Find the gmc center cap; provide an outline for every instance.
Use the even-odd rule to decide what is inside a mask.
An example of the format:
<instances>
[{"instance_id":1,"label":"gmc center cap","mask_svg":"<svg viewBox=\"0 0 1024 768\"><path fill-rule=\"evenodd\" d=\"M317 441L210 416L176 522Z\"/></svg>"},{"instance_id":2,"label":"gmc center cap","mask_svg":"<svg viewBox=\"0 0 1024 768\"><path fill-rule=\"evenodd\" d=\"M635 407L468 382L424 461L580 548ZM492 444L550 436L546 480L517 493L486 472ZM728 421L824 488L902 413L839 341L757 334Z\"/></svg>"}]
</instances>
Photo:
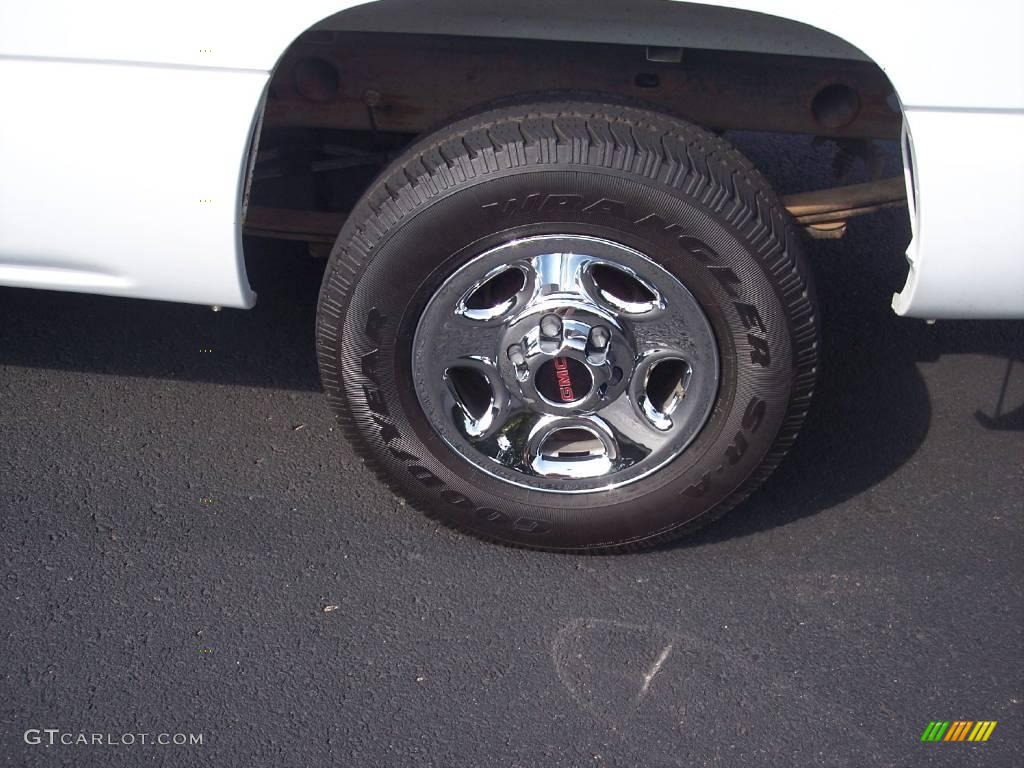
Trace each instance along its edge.
<instances>
[{"instance_id":1,"label":"gmc center cap","mask_svg":"<svg viewBox=\"0 0 1024 768\"><path fill-rule=\"evenodd\" d=\"M582 399L589 394L592 384L592 377L586 365L571 357L557 357L544 363L537 372L535 383L537 391L547 400L553 403L571 403Z\"/></svg>"}]
</instances>

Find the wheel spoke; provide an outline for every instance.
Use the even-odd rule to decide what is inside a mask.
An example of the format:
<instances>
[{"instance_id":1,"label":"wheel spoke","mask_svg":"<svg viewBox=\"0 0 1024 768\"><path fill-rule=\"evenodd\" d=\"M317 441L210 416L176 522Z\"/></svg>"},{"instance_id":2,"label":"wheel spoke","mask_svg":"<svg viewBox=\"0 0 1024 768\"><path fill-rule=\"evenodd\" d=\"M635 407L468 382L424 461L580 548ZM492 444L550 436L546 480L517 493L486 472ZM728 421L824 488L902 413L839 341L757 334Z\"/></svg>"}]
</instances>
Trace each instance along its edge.
<instances>
[{"instance_id":1,"label":"wheel spoke","mask_svg":"<svg viewBox=\"0 0 1024 768\"><path fill-rule=\"evenodd\" d=\"M585 301L588 297L582 283L583 270L591 258L579 254L558 252L550 252L535 256L529 262L530 275L535 286L534 295L540 298L557 296L562 299L573 299Z\"/></svg>"},{"instance_id":2,"label":"wheel spoke","mask_svg":"<svg viewBox=\"0 0 1024 768\"><path fill-rule=\"evenodd\" d=\"M511 397L498 412L491 425L484 434L480 435L476 442L477 449L490 456L494 461L513 467L524 472L530 463L530 437L544 417Z\"/></svg>"},{"instance_id":3,"label":"wheel spoke","mask_svg":"<svg viewBox=\"0 0 1024 768\"><path fill-rule=\"evenodd\" d=\"M499 331L493 323L475 320L453 313L446 321L438 325L430 346L418 351L423 353L424 368L432 368L439 365L443 370L467 360L478 360L495 366L502 351L498 348L499 338Z\"/></svg>"},{"instance_id":4,"label":"wheel spoke","mask_svg":"<svg viewBox=\"0 0 1024 768\"><path fill-rule=\"evenodd\" d=\"M634 463L642 460L669 441L669 437L666 432L658 429L646 418L640 412L626 393L598 412L594 417L602 423L615 440L622 460Z\"/></svg>"}]
</instances>

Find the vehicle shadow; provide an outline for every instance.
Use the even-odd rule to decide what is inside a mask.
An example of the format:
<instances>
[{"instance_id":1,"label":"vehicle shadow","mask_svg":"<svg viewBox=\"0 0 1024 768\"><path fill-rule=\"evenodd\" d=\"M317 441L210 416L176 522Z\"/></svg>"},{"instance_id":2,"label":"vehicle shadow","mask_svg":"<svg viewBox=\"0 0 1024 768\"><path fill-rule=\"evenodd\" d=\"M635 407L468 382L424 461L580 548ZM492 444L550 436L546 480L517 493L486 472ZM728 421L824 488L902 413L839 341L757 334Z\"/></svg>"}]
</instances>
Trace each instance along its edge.
<instances>
[{"instance_id":1,"label":"vehicle shadow","mask_svg":"<svg viewBox=\"0 0 1024 768\"><path fill-rule=\"evenodd\" d=\"M130 376L313 391L320 389L313 339L316 303L324 262L309 257L302 243L266 241L252 238L245 243L250 282L259 298L252 310L225 309L217 313L205 306L0 287L0 364Z\"/></svg>"},{"instance_id":2,"label":"vehicle shadow","mask_svg":"<svg viewBox=\"0 0 1024 768\"><path fill-rule=\"evenodd\" d=\"M796 444L764 486L735 511L693 537L679 542L679 546L697 545L755 533L821 512L879 483L911 458L925 439L932 417L931 398L917 363L935 361L946 354L978 354L1007 359L1006 375L991 382L992 402L962 404L984 429L1024 429L1021 406L1006 394L1012 366L1024 350L1024 323L1013 321L944 321L931 325L923 320L896 317L889 306L892 293L902 289L907 269L896 259L872 246L906 226L902 216L888 212L868 222L851 222L851 231L844 240L806 243L815 266L822 323L819 378L810 412ZM1020 364L1014 370L1024 375Z\"/></svg>"},{"instance_id":3,"label":"vehicle shadow","mask_svg":"<svg viewBox=\"0 0 1024 768\"><path fill-rule=\"evenodd\" d=\"M849 235L840 241L807 241L806 248L815 267L822 318L821 373L811 411L797 443L767 484L740 508L688 541L695 544L750 534L818 513L882 481L912 457L928 433L931 409L928 390L916 364L951 353L980 353L1019 361L1024 347L1024 324L1013 322L941 322L931 327L921 320L897 318L890 309L890 295L901 288L906 275L901 252L909 237L904 216L896 211L852 223ZM43 291L0 288L0 378L6 365L129 376L315 391L320 388L313 341L316 300L324 264L308 257L302 244L247 240L247 258L251 282L261 297L254 310L213 312L207 307ZM984 428L1023 429L1019 403L1005 397L1006 382L992 381L992 402L963 404Z\"/></svg>"}]
</instances>

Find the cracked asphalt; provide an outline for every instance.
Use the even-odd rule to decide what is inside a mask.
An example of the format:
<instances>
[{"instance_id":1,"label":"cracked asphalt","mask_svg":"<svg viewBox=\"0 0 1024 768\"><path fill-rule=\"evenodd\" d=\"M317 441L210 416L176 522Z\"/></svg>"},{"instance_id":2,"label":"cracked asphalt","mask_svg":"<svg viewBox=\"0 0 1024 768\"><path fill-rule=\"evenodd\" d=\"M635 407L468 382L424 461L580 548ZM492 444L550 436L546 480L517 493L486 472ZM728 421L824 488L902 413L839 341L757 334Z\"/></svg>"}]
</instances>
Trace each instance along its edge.
<instances>
[{"instance_id":1,"label":"cracked asphalt","mask_svg":"<svg viewBox=\"0 0 1024 768\"><path fill-rule=\"evenodd\" d=\"M579 558L505 549L477 542L427 521L379 485L337 433L319 390L313 347L315 299L322 263L306 258L300 245L250 241L247 254L260 303L250 312L0 288L0 763L15 766L434 766L471 768L573 766L1022 766L1024 427L1024 323L923 321L894 318L887 305L904 278L902 252L910 236L902 212L890 211L851 224L847 238L808 244L819 275L824 321L822 376L811 416L793 452L759 493L719 523L677 546L639 555ZM782 192L831 182L803 159L810 140L736 137ZM933 720L997 720L987 743L920 743L924 728ZM99 733L116 741L128 734L201 734L202 745L59 743ZM25 740L30 729L60 729L52 746Z\"/></svg>"}]
</instances>

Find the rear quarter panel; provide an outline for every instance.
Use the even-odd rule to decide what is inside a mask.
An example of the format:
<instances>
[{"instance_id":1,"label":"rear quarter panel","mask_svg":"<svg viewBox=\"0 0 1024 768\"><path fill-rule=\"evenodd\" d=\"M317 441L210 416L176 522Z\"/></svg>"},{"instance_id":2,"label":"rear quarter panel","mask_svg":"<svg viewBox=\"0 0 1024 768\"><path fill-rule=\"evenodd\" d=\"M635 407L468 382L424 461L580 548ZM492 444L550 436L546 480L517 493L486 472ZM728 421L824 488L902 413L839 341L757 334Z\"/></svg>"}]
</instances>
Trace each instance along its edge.
<instances>
[{"instance_id":1,"label":"rear quarter panel","mask_svg":"<svg viewBox=\"0 0 1024 768\"><path fill-rule=\"evenodd\" d=\"M245 155L266 84L278 58L296 36L323 18L353 5L342 0L306 0L260 5L235 0L141 3L125 0L5 2L0 7L0 95L8 116L0 125L0 283L243 307L255 301L245 279L240 232ZM976 113L990 116L984 125L1001 137L1009 136L1024 112L1024 54L1018 40L1024 24L1024 6L1011 0L982 0L978 2L826 3L814 0L726 0L716 5L782 16L829 31L861 49L887 72L901 99L917 151L915 181L919 211L915 220L911 280L895 304L899 312L932 316L1001 316L1024 314L1024 283L1020 229L1003 225L975 256L985 267L968 273L959 264L965 237L955 227L1013 221L1024 200L1007 178L1024 171L1024 150L1015 142L1002 148L998 163L979 163L950 175L946 169L951 135L977 142L983 122L970 119ZM471 3L472 12L543 26L546 4L534 0L506 0L492 10ZM961 185L968 178L990 194L968 200ZM593 0L587 11L631 3ZM438 7L453 13L451 0ZM951 209L966 213L951 221Z\"/></svg>"}]
</instances>

